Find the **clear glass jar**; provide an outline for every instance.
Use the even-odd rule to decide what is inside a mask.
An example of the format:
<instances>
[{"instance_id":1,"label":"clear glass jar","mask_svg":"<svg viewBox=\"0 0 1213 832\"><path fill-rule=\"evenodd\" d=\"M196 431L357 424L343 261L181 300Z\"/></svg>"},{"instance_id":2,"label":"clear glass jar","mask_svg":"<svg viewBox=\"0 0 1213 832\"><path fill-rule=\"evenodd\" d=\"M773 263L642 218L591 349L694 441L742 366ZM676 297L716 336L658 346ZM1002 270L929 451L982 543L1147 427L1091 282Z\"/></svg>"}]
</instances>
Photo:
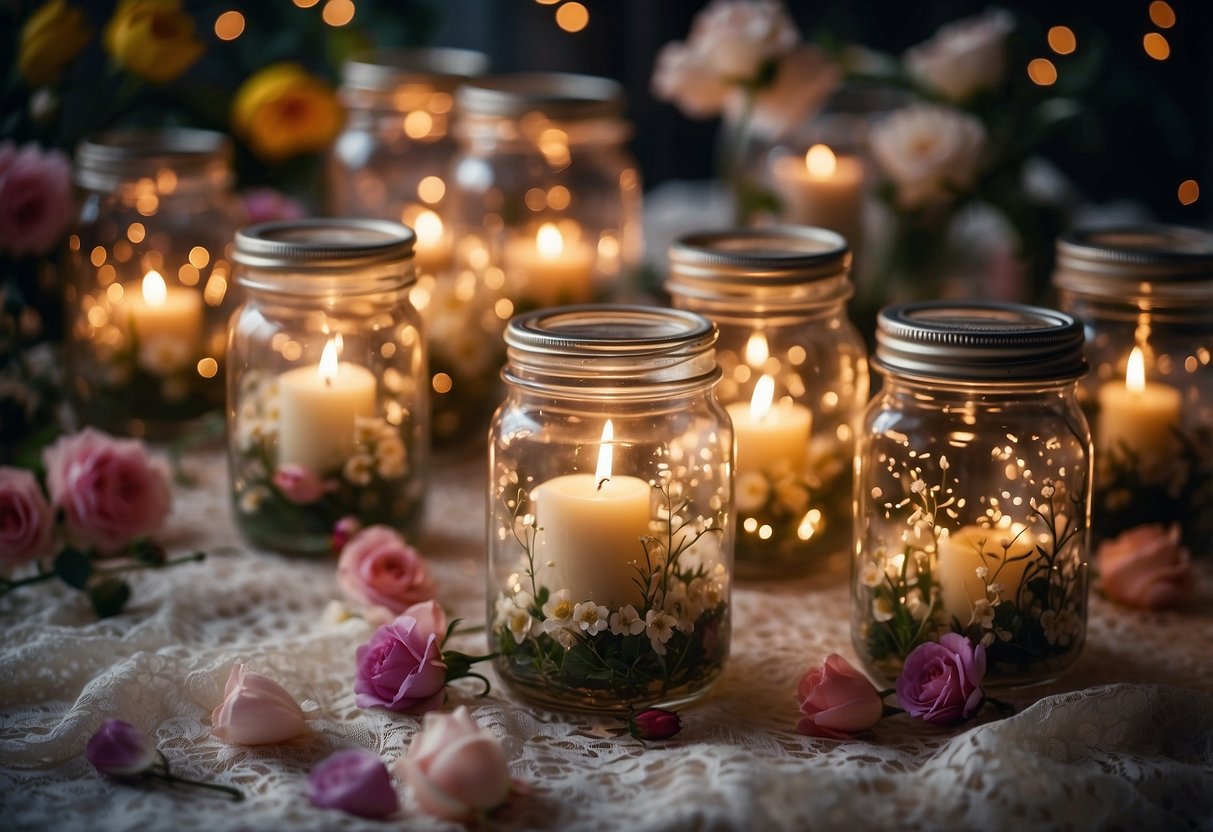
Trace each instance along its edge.
<instances>
[{"instance_id":1,"label":"clear glass jar","mask_svg":"<svg viewBox=\"0 0 1213 832\"><path fill-rule=\"evenodd\" d=\"M1094 371L1079 389L1092 423L1096 449L1096 473L1092 520L1095 540L1111 539L1131 529L1157 524L1181 526L1181 542L1194 554L1213 557L1213 233L1183 227L1147 226L1087 229L1068 233L1059 238L1054 282L1062 308L1081 319L1087 331L1087 357Z\"/></svg>"},{"instance_id":2,"label":"clear glass jar","mask_svg":"<svg viewBox=\"0 0 1213 832\"><path fill-rule=\"evenodd\" d=\"M72 369L71 393L80 419L113 432L166 440L184 434L204 415L222 410L227 319L239 300L231 284L230 246L241 216L231 193L230 142L221 134L197 130L123 130L106 133L79 144L73 174L81 193L79 212L69 242L73 276L66 290L68 313L68 356Z\"/></svg>"},{"instance_id":3,"label":"clear glass jar","mask_svg":"<svg viewBox=\"0 0 1213 832\"><path fill-rule=\"evenodd\" d=\"M246 227L237 233L234 256L238 281L248 297L232 319L230 330L227 416L232 494L238 526L251 543L268 549L299 554L326 554L336 522L350 516L365 525L382 522L414 535L420 524L428 465L428 382L425 345L419 315L406 299L414 278L411 260L414 234L402 224L381 220L319 219L267 223Z\"/></svg>"},{"instance_id":4,"label":"clear glass jar","mask_svg":"<svg viewBox=\"0 0 1213 832\"><path fill-rule=\"evenodd\" d=\"M845 312L852 288L849 278L850 253L846 241L836 232L818 228L784 226L696 233L679 238L670 249L667 288L676 306L703 314L718 324L717 360L724 374L716 393L731 415L736 440L734 501L738 525L736 555L739 574L769 575L799 571L824 564L830 555L848 551L851 537L854 440L869 392L866 346Z\"/></svg>"},{"instance_id":5,"label":"clear glass jar","mask_svg":"<svg viewBox=\"0 0 1213 832\"><path fill-rule=\"evenodd\" d=\"M731 512L732 429L713 391L720 374L714 359L715 326L702 317L685 311L623 306L584 306L534 312L514 318L508 328L507 397L495 415L490 434L487 591L491 646L499 675L524 697L551 707L616 712L652 704L671 705L700 697L720 674L728 652L733 539Z\"/></svg>"},{"instance_id":6,"label":"clear glass jar","mask_svg":"<svg viewBox=\"0 0 1213 832\"><path fill-rule=\"evenodd\" d=\"M1087 605L1091 457L1089 428L1077 398L1077 379L1086 371L1081 324L1062 312L1028 306L974 302L919 302L885 308L879 317L874 365L885 383L868 407L857 450L855 539L852 578L852 638L856 652L873 675L890 682L899 675L905 657L918 645L955 631L986 649L988 688L1036 684L1055 677L1076 659L1084 641Z\"/></svg>"}]
</instances>

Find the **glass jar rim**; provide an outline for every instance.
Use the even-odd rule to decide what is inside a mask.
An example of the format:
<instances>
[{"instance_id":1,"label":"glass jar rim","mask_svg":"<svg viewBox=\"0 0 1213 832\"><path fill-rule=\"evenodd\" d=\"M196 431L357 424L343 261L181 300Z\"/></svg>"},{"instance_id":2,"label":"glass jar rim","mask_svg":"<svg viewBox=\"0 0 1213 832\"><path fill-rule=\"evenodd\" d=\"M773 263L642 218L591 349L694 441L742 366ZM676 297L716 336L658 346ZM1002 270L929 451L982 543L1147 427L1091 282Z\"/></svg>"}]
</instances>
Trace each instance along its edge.
<instances>
[{"instance_id":1,"label":"glass jar rim","mask_svg":"<svg viewBox=\"0 0 1213 832\"><path fill-rule=\"evenodd\" d=\"M1156 224L1118 225L1075 229L1060 236L1056 245L1056 269L1053 281L1057 288L1077 294L1110 298L1123 298L1127 303L1148 299L1152 304L1172 302L1186 304L1194 300L1208 301L1213 295L1213 233L1190 227Z\"/></svg>"},{"instance_id":2,"label":"glass jar rim","mask_svg":"<svg viewBox=\"0 0 1213 832\"><path fill-rule=\"evenodd\" d=\"M229 176L232 144L228 137L219 132L190 128L120 128L99 133L80 142L75 152L74 179L80 186L91 189L110 189L120 181L156 176L161 169L172 170L178 177L203 175L218 168Z\"/></svg>"},{"instance_id":3,"label":"glass jar rim","mask_svg":"<svg viewBox=\"0 0 1213 832\"><path fill-rule=\"evenodd\" d=\"M384 48L367 50L353 55L342 65L342 87L347 89L389 93L406 84L428 84L442 91L452 92L466 80L483 74L490 64L487 54L474 50L442 47L417 47L413 48Z\"/></svg>"},{"instance_id":4,"label":"glass jar rim","mask_svg":"<svg viewBox=\"0 0 1213 832\"><path fill-rule=\"evenodd\" d=\"M456 94L456 105L462 114L517 118L537 111L550 119L571 121L622 116L624 106L623 86L610 78L580 74L529 72L500 75L471 80L461 86Z\"/></svg>"},{"instance_id":5,"label":"glass jar rim","mask_svg":"<svg viewBox=\"0 0 1213 832\"><path fill-rule=\"evenodd\" d=\"M332 278L337 273L400 264L407 267L411 262L416 234L405 225L389 220L349 218L314 218L261 223L238 229L232 260L244 268L237 276L238 282L247 287L259 290L309 294L307 290L297 285L288 288L272 275L279 273ZM416 276L410 267L392 271L390 279L376 281L367 291L401 288L413 282ZM329 293L331 280L316 280L312 291ZM344 289L356 293L363 287L349 282Z\"/></svg>"}]
</instances>

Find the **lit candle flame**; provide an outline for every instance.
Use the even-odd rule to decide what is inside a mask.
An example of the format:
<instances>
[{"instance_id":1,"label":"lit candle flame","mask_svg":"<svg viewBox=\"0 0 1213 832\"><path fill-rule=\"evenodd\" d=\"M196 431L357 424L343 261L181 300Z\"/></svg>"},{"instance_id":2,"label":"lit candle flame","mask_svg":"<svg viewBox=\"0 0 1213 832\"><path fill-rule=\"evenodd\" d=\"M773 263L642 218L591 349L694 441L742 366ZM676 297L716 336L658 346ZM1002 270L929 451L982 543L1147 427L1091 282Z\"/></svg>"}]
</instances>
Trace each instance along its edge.
<instances>
[{"instance_id":1,"label":"lit candle flame","mask_svg":"<svg viewBox=\"0 0 1213 832\"><path fill-rule=\"evenodd\" d=\"M418 246L433 246L440 243L444 232L444 226L440 217L433 210L425 209L418 213L413 223L413 227L417 237Z\"/></svg>"},{"instance_id":2,"label":"lit candle flame","mask_svg":"<svg viewBox=\"0 0 1213 832\"><path fill-rule=\"evenodd\" d=\"M1140 347L1134 347L1130 354L1127 364L1126 373L1126 386L1129 390L1139 393L1145 390L1144 356Z\"/></svg>"},{"instance_id":3,"label":"lit candle flame","mask_svg":"<svg viewBox=\"0 0 1213 832\"><path fill-rule=\"evenodd\" d=\"M756 384L750 405L750 416L755 421L762 421L768 416L771 410L774 396L774 379L769 375L763 375Z\"/></svg>"},{"instance_id":4,"label":"lit candle flame","mask_svg":"<svg viewBox=\"0 0 1213 832\"><path fill-rule=\"evenodd\" d=\"M595 478L600 490L603 483L611 478L613 465L613 453L611 444L614 438L613 423L609 418L603 428Z\"/></svg>"},{"instance_id":5,"label":"lit candle flame","mask_svg":"<svg viewBox=\"0 0 1213 832\"><path fill-rule=\"evenodd\" d=\"M745 361L750 367L760 368L765 364L769 357L769 348L767 340L762 332L754 332L748 339L745 349Z\"/></svg>"},{"instance_id":6,"label":"lit candle flame","mask_svg":"<svg viewBox=\"0 0 1213 832\"><path fill-rule=\"evenodd\" d=\"M152 270L147 272L142 282L142 294L146 303L151 306L163 306L167 299L167 287L164 279L159 272Z\"/></svg>"},{"instance_id":7,"label":"lit candle flame","mask_svg":"<svg viewBox=\"0 0 1213 832\"><path fill-rule=\"evenodd\" d=\"M835 173L837 162L835 154L827 145L817 144L809 148L805 156L805 164L810 176L816 179L827 179Z\"/></svg>"},{"instance_id":8,"label":"lit candle flame","mask_svg":"<svg viewBox=\"0 0 1213 832\"><path fill-rule=\"evenodd\" d=\"M338 357L342 347L342 339L340 333L329 339L323 351L319 364L318 371L326 385L331 385L338 373Z\"/></svg>"},{"instance_id":9,"label":"lit candle flame","mask_svg":"<svg viewBox=\"0 0 1213 832\"><path fill-rule=\"evenodd\" d=\"M537 233L536 242L537 249L540 256L546 259L555 259L562 254L564 247L564 239L558 227L553 223L548 222L541 225Z\"/></svg>"}]
</instances>

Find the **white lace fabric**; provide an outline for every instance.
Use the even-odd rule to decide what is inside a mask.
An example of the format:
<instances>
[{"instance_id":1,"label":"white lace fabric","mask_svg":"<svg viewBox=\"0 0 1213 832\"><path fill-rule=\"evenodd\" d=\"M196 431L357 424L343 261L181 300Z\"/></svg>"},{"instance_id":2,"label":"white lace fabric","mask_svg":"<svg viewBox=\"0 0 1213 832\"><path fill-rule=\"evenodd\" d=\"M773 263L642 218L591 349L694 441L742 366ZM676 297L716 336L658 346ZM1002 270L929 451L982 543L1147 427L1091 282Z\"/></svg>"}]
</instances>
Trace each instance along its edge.
<instances>
[{"instance_id":1,"label":"white lace fabric","mask_svg":"<svg viewBox=\"0 0 1213 832\"><path fill-rule=\"evenodd\" d=\"M795 680L832 651L851 657L846 563L840 558L823 575L791 581L738 584L734 590L734 638L727 670L708 698L681 711L686 727L673 741L647 744L611 734L615 720L548 712L527 704L495 681L492 694L479 698L474 680L455 684L449 704L464 704L501 738L515 776L531 784L532 794L493 822L493 828L581 830L920 829L1213 829L1213 600L1206 568L1199 597L1182 612L1134 613L1093 597L1087 645L1076 667L1051 685L1004 697L1022 710L1006 720L985 712L974 724L951 730L929 727L902 715L886 719L861 740L839 742L796 735ZM0 829L149 830L457 828L422 815L409 800L389 822L367 821L311 806L305 793L310 768L334 750L360 745L392 761L402 755L421 720L411 716L354 707L354 651L371 633L360 619L328 624L321 612L337 594L332 563L302 562L253 551L242 542L231 521L223 460L216 451L191 459L199 484L181 488L164 540L175 555L203 548L207 561L134 576L132 601L119 617L98 621L83 596L60 586L27 587L0 601ZM480 623L484 618L483 464L476 457L436 462L428 509L429 531L418 544L434 568L440 599L451 615ZM210 714L236 661L274 678L315 713L309 734L284 745L253 748L226 745L210 734ZM82 756L86 740L108 716L127 720L152 735L179 775L237 786L248 796L239 805L207 792L117 784L98 776ZM464 636L460 649L482 650L483 636Z\"/></svg>"}]
</instances>

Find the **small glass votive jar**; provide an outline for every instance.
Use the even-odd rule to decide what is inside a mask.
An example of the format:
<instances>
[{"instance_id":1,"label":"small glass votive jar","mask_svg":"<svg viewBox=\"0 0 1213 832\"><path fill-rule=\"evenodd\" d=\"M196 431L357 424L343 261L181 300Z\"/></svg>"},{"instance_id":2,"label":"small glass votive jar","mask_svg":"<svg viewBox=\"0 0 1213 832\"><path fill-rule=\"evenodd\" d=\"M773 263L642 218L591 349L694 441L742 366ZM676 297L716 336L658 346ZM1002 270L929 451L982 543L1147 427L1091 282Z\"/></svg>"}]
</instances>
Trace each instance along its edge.
<instances>
[{"instance_id":1,"label":"small glass votive jar","mask_svg":"<svg viewBox=\"0 0 1213 832\"><path fill-rule=\"evenodd\" d=\"M73 174L81 195L76 223L69 240L73 276L66 289L68 316L67 356L72 369L71 395L80 419L110 431L161 440L179 437L198 424L200 417L222 411L227 319L239 300L231 282L231 240L241 218L231 192L230 142L221 134L198 130L131 130L107 132L78 145Z\"/></svg>"},{"instance_id":2,"label":"small glass votive jar","mask_svg":"<svg viewBox=\"0 0 1213 832\"><path fill-rule=\"evenodd\" d=\"M682 237L671 246L666 286L676 307L692 310L712 319L721 330L716 350L723 377L716 391L731 417L736 441L734 503L737 520L737 568L740 575L778 575L823 565L830 555L847 552L851 541L854 438L868 397L869 379L865 344L845 312L852 288L849 278L850 251L841 235L825 229L796 226L777 227L701 232Z\"/></svg>"},{"instance_id":3,"label":"small glass votive jar","mask_svg":"<svg viewBox=\"0 0 1213 832\"><path fill-rule=\"evenodd\" d=\"M1067 233L1058 240L1054 281L1061 307L1083 321L1087 334L1087 357L1094 370L1079 390L1092 422L1097 454L1092 526L1095 541L1109 540L1131 530L1149 531L1160 540L1178 525L1179 543L1198 556L1213 557L1213 233L1170 225L1087 229Z\"/></svg>"},{"instance_id":4,"label":"small glass votive jar","mask_svg":"<svg viewBox=\"0 0 1213 832\"><path fill-rule=\"evenodd\" d=\"M383 522L411 535L419 530L425 489L428 448L428 382L424 338L419 316L406 297L415 277L411 261L414 233L402 224L382 220L318 219L267 223L241 228L235 242L236 277L247 297L230 324L228 388L229 455L233 502L238 526L250 542L263 548L297 554L327 554L336 522L350 516L364 525Z\"/></svg>"},{"instance_id":5,"label":"small glass votive jar","mask_svg":"<svg viewBox=\"0 0 1213 832\"><path fill-rule=\"evenodd\" d=\"M691 312L631 306L581 306L534 312L514 318L507 327L507 397L495 415L490 433L487 590L490 642L499 675L525 698L556 708L619 712L646 705L683 703L701 697L720 674L729 649L733 530L730 522L732 429L713 391L720 374L714 359L715 325Z\"/></svg>"},{"instance_id":6,"label":"small glass votive jar","mask_svg":"<svg viewBox=\"0 0 1213 832\"><path fill-rule=\"evenodd\" d=\"M854 558L852 573L852 637L855 650L870 672L888 683L900 674L905 657L919 645L955 631L985 649L988 688L1037 684L1055 677L1076 659L1084 642L1087 607L1091 459L1089 430L1077 396L1077 380L1086 371L1081 324L1066 314L1036 307L978 302L919 302L885 308L879 316L873 365L883 377L883 387L868 406L857 450Z\"/></svg>"}]
</instances>

